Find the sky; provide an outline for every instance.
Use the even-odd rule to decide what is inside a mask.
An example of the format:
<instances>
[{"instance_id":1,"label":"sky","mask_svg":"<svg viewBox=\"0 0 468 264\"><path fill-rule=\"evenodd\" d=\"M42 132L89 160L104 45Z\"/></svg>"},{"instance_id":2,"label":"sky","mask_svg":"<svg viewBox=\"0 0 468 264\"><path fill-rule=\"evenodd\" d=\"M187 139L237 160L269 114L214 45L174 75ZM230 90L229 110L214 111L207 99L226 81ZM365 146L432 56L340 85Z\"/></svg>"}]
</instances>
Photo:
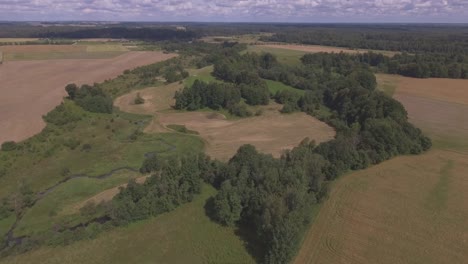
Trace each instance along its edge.
<instances>
[{"instance_id":1,"label":"sky","mask_svg":"<svg viewBox=\"0 0 468 264\"><path fill-rule=\"evenodd\" d=\"M316 22L347 22L374 23L391 22L395 23L420 22L447 23L468 23L468 0L324 0L242 0L238 1L222 0L90 0L0 0L0 20L17 21L149 21L190 21L219 22Z\"/></svg>"}]
</instances>

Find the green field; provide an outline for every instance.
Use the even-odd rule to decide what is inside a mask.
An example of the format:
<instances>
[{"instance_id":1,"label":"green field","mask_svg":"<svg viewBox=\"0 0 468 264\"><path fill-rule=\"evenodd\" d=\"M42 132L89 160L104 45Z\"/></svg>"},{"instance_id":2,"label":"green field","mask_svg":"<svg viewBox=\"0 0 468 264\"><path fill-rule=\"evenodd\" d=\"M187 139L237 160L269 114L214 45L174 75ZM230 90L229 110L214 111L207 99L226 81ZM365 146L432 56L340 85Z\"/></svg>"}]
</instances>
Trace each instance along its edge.
<instances>
[{"instance_id":1,"label":"green field","mask_svg":"<svg viewBox=\"0 0 468 264\"><path fill-rule=\"evenodd\" d=\"M189 71L190 75L189 77L184 80L184 84L187 86L191 86L196 81L194 80L198 80L206 82L210 82L217 81L215 77L211 74L213 71L213 66L209 66L199 69L193 69Z\"/></svg>"},{"instance_id":2,"label":"green field","mask_svg":"<svg viewBox=\"0 0 468 264\"><path fill-rule=\"evenodd\" d=\"M254 52L259 53L266 52L274 54L277 58L278 62L283 63L289 65L297 65L301 63L300 59L303 55L307 53L308 52L292 50L278 48L274 48L268 47L261 45L249 45L246 52Z\"/></svg>"},{"instance_id":3,"label":"green field","mask_svg":"<svg viewBox=\"0 0 468 264\"><path fill-rule=\"evenodd\" d=\"M295 88L284 84L280 82L271 80L265 80L270 91L270 93L275 94L276 92L286 90L296 92L302 95L303 93L304 95L305 91L300 89Z\"/></svg>"},{"instance_id":4,"label":"green field","mask_svg":"<svg viewBox=\"0 0 468 264\"><path fill-rule=\"evenodd\" d=\"M204 207L207 199L217 193L211 186L205 185L201 195L197 196L193 202L181 206L172 212L163 214L157 217L134 223L126 227L118 228L102 234L98 238L87 241L80 241L68 246L46 247L17 256L13 256L3 259L0 263L88 263L168 263L254 263L253 259L247 252L242 241L236 234L236 229L224 227L212 221L206 216Z\"/></svg>"}]
</instances>

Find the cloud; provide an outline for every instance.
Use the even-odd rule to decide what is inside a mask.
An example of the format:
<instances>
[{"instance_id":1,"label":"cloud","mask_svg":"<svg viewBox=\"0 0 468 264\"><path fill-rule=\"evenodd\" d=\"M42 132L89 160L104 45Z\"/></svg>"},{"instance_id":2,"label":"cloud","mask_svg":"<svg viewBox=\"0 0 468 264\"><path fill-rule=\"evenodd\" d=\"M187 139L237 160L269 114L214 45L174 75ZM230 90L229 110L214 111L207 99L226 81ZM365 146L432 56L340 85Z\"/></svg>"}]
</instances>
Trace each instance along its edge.
<instances>
[{"instance_id":1,"label":"cloud","mask_svg":"<svg viewBox=\"0 0 468 264\"><path fill-rule=\"evenodd\" d=\"M281 22L362 22L380 22L389 21L393 22L422 21L429 22L439 20L450 19L446 22L468 22L468 0L322 0L242 0L238 1L224 0L86 0L0 0L0 20L129 20L176 21L258 21Z\"/></svg>"}]
</instances>

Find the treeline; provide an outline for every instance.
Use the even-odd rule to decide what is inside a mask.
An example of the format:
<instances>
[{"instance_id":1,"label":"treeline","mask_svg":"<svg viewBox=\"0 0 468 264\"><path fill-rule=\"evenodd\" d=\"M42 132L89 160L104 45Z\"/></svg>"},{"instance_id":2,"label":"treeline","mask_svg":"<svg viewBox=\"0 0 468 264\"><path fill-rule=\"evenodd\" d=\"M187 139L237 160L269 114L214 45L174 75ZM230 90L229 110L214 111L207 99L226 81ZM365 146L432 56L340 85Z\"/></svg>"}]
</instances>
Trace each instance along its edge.
<instances>
[{"instance_id":1,"label":"treeline","mask_svg":"<svg viewBox=\"0 0 468 264\"><path fill-rule=\"evenodd\" d=\"M399 74L404 76L420 78L430 78L428 77L443 78L468 79L468 57L460 55L424 54L416 54L416 55L405 53L397 54L392 57L385 56L381 54L372 52L360 54L347 54L343 53L327 54L320 53L312 54L307 54L301 59L304 64L311 65L324 68L326 70L333 68L338 69L340 72L347 71L354 67L371 66L375 67L382 72L392 74Z\"/></svg>"},{"instance_id":2,"label":"treeline","mask_svg":"<svg viewBox=\"0 0 468 264\"><path fill-rule=\"evenodd\" d=\"M79 87L74 83L66 85L65 89L68 94L68 98L73 101L79 106L85 110L90 112L101 113L112 113L113 109L113 103L112 98L105 94L98 84L91 86L86 84Z\"/></svg>"},{"instance_id":3,"label":"treeline","mask_svg":"<svg viewBox=\"0 0 468 264\"><path fill-rule=\"evenodd\" d=\"M468 39L466 27L441 25L440 26L428 25L342 25L317 26L310 25L312 26L296 27L292 26L283 28L271 36L263 36L260 40L278 42L297 43L313 45L319 45L334 46L365 49L385 50L414 53L430 53L459 54L468 55Z\"/></svg>"}]
</instances>

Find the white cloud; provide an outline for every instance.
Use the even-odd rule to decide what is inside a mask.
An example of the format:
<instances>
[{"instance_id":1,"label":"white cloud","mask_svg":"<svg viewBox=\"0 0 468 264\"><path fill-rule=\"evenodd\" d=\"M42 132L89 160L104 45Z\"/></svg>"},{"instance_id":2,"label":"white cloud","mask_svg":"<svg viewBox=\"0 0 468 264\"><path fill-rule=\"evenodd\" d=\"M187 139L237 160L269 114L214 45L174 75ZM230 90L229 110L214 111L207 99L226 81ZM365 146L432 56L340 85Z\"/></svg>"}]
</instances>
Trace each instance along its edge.
<instances>
[{"instance_id":1,"label":"white cloud","mask_svg":"<svg viewBox=\"0 0 468 264\"><path fill-rule=\"evenodd\" d=\"M468 22L468 1L464 0L328 0L243 0L237 1L223 0L84 0L0 0L0 20L28 19L37 20L75 20L79 19L98 20L141 20L150 19L183 21L192 20L211 21L215 20L224 21L270 21L274 22L293 21L315 22L320 21L371 21L380 22L390 19L396 22L403 21L409 18L433 22L433 18L457 18L458 22Z\"/></svg>"}]
</instances>

